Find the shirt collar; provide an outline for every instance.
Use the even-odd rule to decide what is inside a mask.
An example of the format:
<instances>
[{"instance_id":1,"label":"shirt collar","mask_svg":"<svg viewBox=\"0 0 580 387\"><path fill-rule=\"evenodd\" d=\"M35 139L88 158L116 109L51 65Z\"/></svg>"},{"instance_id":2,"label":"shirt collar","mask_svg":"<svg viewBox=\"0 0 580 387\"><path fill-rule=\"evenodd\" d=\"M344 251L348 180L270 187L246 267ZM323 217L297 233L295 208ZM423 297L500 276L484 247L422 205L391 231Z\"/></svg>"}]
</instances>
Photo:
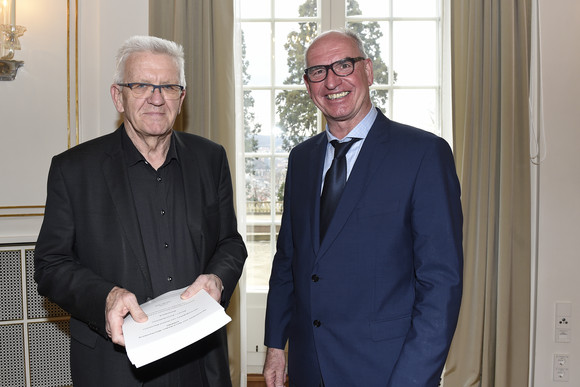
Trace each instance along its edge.
<instances>
[{"instance_id":1,"label":"shirt collar","mask_svg":"<svg viewBox=\"0 0 580 387\"><path fill-rule=\"evenodd\" d=\"M122 147L125 154L125 158L128 166L132 166L142 161L146 163L146 159L143 156L138 150L133 143L126 132L126 130L122 130ZM179 162L173 132L171 135L170 146L164 164L165 165L170 161L174 159Z\"/></svg>"},{"instance_id":2,"label":"shirt collar","mask_svg":"<svg viewBox=\"0 0 580 387\"><path fill-rule=\"evenodd\" d=\"M377 116L377 109L372 105L370 110L360 123L355 126L348 134L346 137L338 141L346 141L346 139L357 138L365 139ZM326 128L326 133L328 141L329 142L333 140L338 140L335 136L331 134L327 123Z\"/></svg>"}]
</instances>

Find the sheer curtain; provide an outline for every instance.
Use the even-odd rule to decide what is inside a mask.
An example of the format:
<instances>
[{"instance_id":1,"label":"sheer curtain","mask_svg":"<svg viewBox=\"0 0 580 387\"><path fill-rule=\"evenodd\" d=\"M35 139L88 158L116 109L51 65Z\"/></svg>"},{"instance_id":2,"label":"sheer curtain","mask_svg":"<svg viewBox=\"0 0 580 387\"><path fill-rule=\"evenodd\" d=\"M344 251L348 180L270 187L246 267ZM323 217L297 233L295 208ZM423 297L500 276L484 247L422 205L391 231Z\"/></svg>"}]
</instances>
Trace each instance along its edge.
<instances>
[{"instance_id":1,"label":"sheer curtain","mask_svg":"<svg viewBox=\"0 0 580 387\"><path fill-rule=\"evenodd\" d=\"M149 34L176 41L184 46L186 67L187 93L182 111L176 122L176 129L200 135L223 145L227 152L233 180L235 185L235 128L234 31L234 1L198 0L194 1L180 0L149 0ZM232 318L232 322L228 324L228 339L232 380L234 386L239 386L241 378L240 313L240 294L238 288L233 296L227 312Z\"/></svg>"},{"instance_id":2,"label":"sheer curtain","mask_svg":"<svg viewBox=\"0 0 580 387\"><path fill-rule=\"evenodd\" d=\"M454 148L461 185L464 216L464 250L465 254L464 293L459 322L447 363L444 379L444 387L475 386L512 387L528 387L530 306L531 236L528 81L529 72L531 5L530 0L485 0L477 1L451 0L452 78Z\"/></svg>"}]
</instances>

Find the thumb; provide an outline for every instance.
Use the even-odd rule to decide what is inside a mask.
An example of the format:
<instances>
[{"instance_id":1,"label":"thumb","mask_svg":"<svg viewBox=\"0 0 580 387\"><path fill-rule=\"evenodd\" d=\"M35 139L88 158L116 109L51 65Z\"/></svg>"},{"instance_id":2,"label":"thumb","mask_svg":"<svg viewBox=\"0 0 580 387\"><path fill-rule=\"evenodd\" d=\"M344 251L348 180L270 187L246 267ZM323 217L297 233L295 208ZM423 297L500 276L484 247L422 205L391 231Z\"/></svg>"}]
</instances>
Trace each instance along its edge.
<instances>
[{"instance_id":1,"label":"thumb","mask_svg":"<svg viewBox=\"0 0 580 387\"><path fill-rule=\"evenodd\" d=\"M129 312L134 320L139 323L147 322L148 318L148 317L141 307L137 304L130 306L129 308Z\"/></svg>"},{"instance_id":2,"label":"thumb","mask_svg":"<svg viewBox=\"0 0 580 387\"><path fill-rule=\"evenodd\" d=\"M196 280L193 284L188 287L181 295L181 299L185 300L190 298L196 294L203 288L200 282Z\"/></svg>"}]
</instances>

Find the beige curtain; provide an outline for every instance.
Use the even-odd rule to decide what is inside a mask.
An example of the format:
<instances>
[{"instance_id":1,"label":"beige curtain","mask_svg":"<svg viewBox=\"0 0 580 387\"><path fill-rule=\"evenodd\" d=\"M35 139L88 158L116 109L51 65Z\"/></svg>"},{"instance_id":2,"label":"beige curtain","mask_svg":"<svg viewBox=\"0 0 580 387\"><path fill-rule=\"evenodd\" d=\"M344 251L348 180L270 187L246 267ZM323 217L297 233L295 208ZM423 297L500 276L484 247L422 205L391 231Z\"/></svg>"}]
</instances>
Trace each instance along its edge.
<instances>
[{"instance_id":1,"label":"beige curtain","mask_svg":"<svg viewBox=\"0 0 580 387\"><path fill-rule=\"evenodd\" d=\"M453 96L454 150L461 184L464 219L465 284L460 319L446 366L443 386L528 387L530 306L531 234L528 91L531 7L530 0L451 0L452 90Z\"/></svg>"},{"instance_id":2,"label":"beige curtain","mask_svg":"<svg viewBox=\"0 0 580 387\"><path fill-rule=\"evenodd\" d=\"M149 0L149 34L176 41L184 46L186 67L187 93L182 111L176 122L176 129L200 135L223 145L227 152L232 174L235 178L235 120L234 39L234 1L195 0ZM238 288L233 296L227 312L232 318L232 322L228 324L228 341L230 353L230 364L233 386L239 386L241 373L240 320L240 296Z\"/></svg>"}]
</instances>

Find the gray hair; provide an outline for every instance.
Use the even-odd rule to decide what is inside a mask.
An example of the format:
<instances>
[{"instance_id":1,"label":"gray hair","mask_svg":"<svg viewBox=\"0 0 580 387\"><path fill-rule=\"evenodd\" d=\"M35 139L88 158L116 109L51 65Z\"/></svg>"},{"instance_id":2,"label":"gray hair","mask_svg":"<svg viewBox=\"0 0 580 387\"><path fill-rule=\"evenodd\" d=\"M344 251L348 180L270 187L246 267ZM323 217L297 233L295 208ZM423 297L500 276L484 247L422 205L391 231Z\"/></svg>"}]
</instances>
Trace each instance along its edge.
<instances>
[{"instance_id":1,"label":"gray hair","mask_svg":"<svg viewBox=\"0 0 580 387\"><path fill-rule=\"evenodd\" d=\"M339 29L326 31L314 38L305 52L304 59L305 63L305 67L309 67L307 61L309 51L313 44L322 38L333 33L337 33L342 35L353 40L355 43L359 51L361 56L365 58L367 57L364 47L363 41L361 39L358 34L351 30L346 28L341 28Z\"/></svg>"},{"instance_id":2,"label":"gray hair","mask_svg":"<svg viewBox=\"0 0 580 387\"><path fill-rule=\"evenodd\" d=\"M151 36L133 36L125 41L118 51L116 58L116 69L113 81L115 83L121 83L125 82L125 67L127 59L131 54L143 52L149 52L168 55L173 58L177 66L179 74L179 84L186 87L185 72L185 64L183 47L175 42Z\"/></svg>"}]
</instances>

